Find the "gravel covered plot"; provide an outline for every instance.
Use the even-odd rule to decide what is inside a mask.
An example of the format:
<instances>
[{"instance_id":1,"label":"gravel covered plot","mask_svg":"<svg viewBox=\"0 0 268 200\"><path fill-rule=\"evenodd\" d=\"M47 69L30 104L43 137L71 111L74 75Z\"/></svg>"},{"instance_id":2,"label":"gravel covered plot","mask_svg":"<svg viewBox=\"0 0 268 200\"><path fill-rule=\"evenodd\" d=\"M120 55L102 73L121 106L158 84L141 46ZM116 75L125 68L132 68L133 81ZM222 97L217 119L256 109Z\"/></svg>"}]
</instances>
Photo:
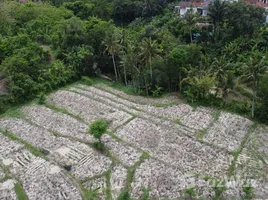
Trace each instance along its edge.
<instances>
[{"instance_id":1,"label":"gravel covered plot","mask_svg":"<svg viewBox=\"0 0 268 200\"><path fill-rule=\"evenodd\" d=\"M110 152L120 160L124 165L131 166L135 164L139 159L142 154L141 152L135 149L134 148L124 144L125 143L119 142L117 141L110 136L108 135L104 135L102 138L102 142L104 143L106 148L108 148Z\"/></svg>"},{"instance_id":2,"label":"gravel covered plot","mask_svg":"<svg viewBox=\"0 0 268 200\"><path fill-rule=\"evenodd\" d=\"M4 157L8 156L8 155L20 150L20 149L24 148L24 145L21 144L16 141L10 140L10 139L6 137L0 132L0 139L1 143L0 148L0 161L1 159L4 163Z\"/></svg>"},{"instance_id":3,"label":"gravel covered plot","mask_svg":"<svg viewBox=\"0 0 268 200\"><path fill-rule=\"evenodd\" d=\"M11 119L4 119L0 120L0 127L8 130L17 136L34 146L44 149L51 154L47 155L61 165L65 166L69 166L71 171L77 178L82 179L103 173L110 167L111 161L107 158L94 150L88 146L82 143L71 141L68 139L54 136L53 134L46 130L37 126L32 125L25 121L21 119L9 118Z\"/></svg>"},{"instance_id":4,"label":"gravel covered plot","mask_svg":"<svg viewBox=\"0 0 268 200\"><path fill-rule=\"evenodd\" d=\"M268 196L268 127L258 127L250 137L244 148L242 152L238 157L235 174L238 177L240 177L245 180L252 180L256 195L261 198Z\"/></svg>"},{"instance_id":5,"label":"gravel covered plot","mask_svg":"<svg viewBox=\"0 0 268 200\"><path fill-rule=\"evenodd\" d=\"M23 109L23 111L28 118L35 123L49 130L55 131L56 132L64 136L68 136L79 139L84 141L91 142L93 141L93 137L89 134L87 133L88 129L88 125L85 124L77 120L66 114L56 112L44 106L38 105L31 105L33 106L28 106Z\"/></svg>"},{"instance_id":6,"label":"gravel covered plot","mask_svg":"<svg viewBox=\"0 0 268 200\"><path fill-rule=\"evenodd\" d=\"M157 107L150 105L143 105L136 103L120 98L117 96L101 90L96 88L82 85L78 85L79 88L83 88L85 90L83 90L76 88L71 88L71 90L73 90L81 94L87 95L87 96L91 97L96 100L99 100L116 108L122 109L137 115L146 117L146 113L156 116L167 118L171 120L175 120L184 116L188 114L192 109L189 105L183 104L173 106L163 107Z\"/></svg>"},{"instance_id":7,"label":"gravel covered plot","mask_svg":"<svg viewBox=\"0 0 268 200\"><path fill-rule=\"evenodd\" d=\"M80 192L75 185L66 175L61 172L61 168L41 158L35 156L25 149L19 148L18 150L18 143L0 134L0 143L7 145L14 150L4 154L0 153L1 157L0 162L4 165L9 168L11 173L18 178L22 185L29 199L33 200L36 199L46 200L61 199L81 199ZM12 192L9 192L9 195L12 195Z\"/></svg>"},{"instance_id":8,"label":"gravel covered plot","mask_svg":"<svg viewBox=\"0 0 268 200\"><path fill-rule=\"evenodd\" d=\"M115 95L104 91L96 88L84 85L78 85L78 88L81 88L87 91L80 90L76 88L73 88L75 90L79 92L87 95L91 95L96 98L101 97L105 97L103 98L109 99L115 102L122 104L131 108L136 108L140 110L144 109L143 108L143 105L136 103L130 101L125 99L119 98L119 97ZM72 90L72 88L70 89Z\"/></svg>"},{"instance_id":9,"label":"gravel covered plot","mask_svg":"<svg viewBox=\"0 0 268 200\"><path fill-rule=\"evenodd\" d=\"M117 109L86 97L79 94L68 91L63 91L61 90L49 96L48 101L50 103L58 107L63 108L67 110L71 113L75 115L78 115L88 122L91 122L97 119L102 118L106 119L110 124L110 129L114 129L126 122L126 121L132 117L132 116L125 112L121 111Z\"/></svg>"},{"instance_id":10,"label":"gravel covered plot","mask_svg":"<svg viewBox=\"0 0 268 200\"><path fill-rule=\"evenodd\" d=\"M206 197L212 194L209 186L209 182L203 180L197 177L190 175L184 174L180 169L176 167L172 167L165 164L154 159L149 159L144 162L137 168L134 176L134 180L132 184L132 196L137 199L142 195L143 188L147 189L151 189L150 192L150 197L155 199L164 198L162 199L169 198L177 198L182 197L184 190L193 187L200 190L202 194L199 196Z\"/></svg>"},{"instance_id":11,"label":"gravel covered plot","mask_svg":"<svg viewBox=\"0 0 268 200\"><path fill-rule=\"evenodd\" d=\"M189 112L189 113L181 118L180 121L182 124L194 129L201 130L207 129L213 122L213 119L212 114L213 110L211 109L206 108L202 107L200 107L195 111Z\"/></svg>"},{"instance_id":12,"label":"gravel covered plot","mask_svg":"<svg viewBox=\"0 0 268 200\"><path fill-rule=\"evenodd\" d=\"M16 182L15 180L9 179L1 183L0 184L0 199L3 200L17 200L17 197L15 192L14 189Z\"/></svg>"},{"instance_id":13,"label":"gravel covered plot","mask_svg":"<svg viewBox=\"0 0 268 200\"><path fill-rule=\"evenodd\" d=\"M190 106L186 104L180 104L178 105L171 106L165 107L158 107L147 105L149 106L144 106L144 110L149 113L156 116L159 116L167 118L171 120L175 120L180 119L186 115L194 109Z\"/></svg>"},{"instance_id":14,"label":"gravel covered plot","mask_svg":"<svg viewBox=\"0 0 268 200\"><path fill-rule=\"evenodd\" d=\"M76 145L70 146L63 146L63 147L56 150L57 154L55 155L58 156L62 159L61 163L64 158L64 161L65 165L70 165L71 167L71 173L76 177L79 179L84 179L105 173L109 168L112 163L112 161L106 157L89 147L81 144L80 146Z\"/></svg>"},{"instance_id":15,"label":"gravel covered plot","mask_svg":"<svg viewBox=\"0 0 268 200\"><path fill-rule=\"evenodd\" d=\"M157 158L170 165L179 167L181 171L188 172L195 172L211 176L219 176L226 175L228 170L229 165L231 164L232 156L220 150L202 144L186 136L181 135L173 129L162 128L161 125L155 125L149 121L138 118L136 118L122 128L116 132L117 136L128 142L133 144L138 147L148 152L153 156Z\"/></svg>"},{"instance_id":16,"label":"gravel covered plot","mask_svg":"<svg viewBox=\"0 0 268 200\"><path fill-rule=\"evenodd\" d=\"M123 166L119 165L120 166L115 166L111 171L110 181L111 187L111 192L113 199L117 199L117 198L124 189L126 185L127 173L127 171Z\"/></svg>"},{"instance_id":17,"label":"gravel covered plot","mask_svg":"<svg viewBox=\"0 0 268 200\"><path fill-rule=\"evenodd\" d=\"M238 149L242 141L250 129L250 128L253 124L254 123L246 118L236 115L222 112L217 122L215 122L211 128L210 127L207 133L204 137L204 141L208 142L231 151L234 151Z\"/></svg>"}]
</instances>

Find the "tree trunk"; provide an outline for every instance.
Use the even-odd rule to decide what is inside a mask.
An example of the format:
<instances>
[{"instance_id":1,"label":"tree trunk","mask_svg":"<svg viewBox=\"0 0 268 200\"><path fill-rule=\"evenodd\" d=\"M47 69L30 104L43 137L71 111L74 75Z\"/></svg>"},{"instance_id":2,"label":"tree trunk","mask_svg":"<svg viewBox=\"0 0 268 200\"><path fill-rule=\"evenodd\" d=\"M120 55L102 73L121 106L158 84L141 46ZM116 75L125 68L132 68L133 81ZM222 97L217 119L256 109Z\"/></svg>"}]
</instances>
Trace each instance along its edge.
<instances>
[{"instance_id":1,"label":"tree trunk","mask_svg":"<svg viewBox=\"0 0 268 200\"><path fill-rule=\"evenodd\" d=\"M151 81L152 83L153 81L153 73L152 69L151 58L149 58L150 71Z\"/></svg>"},{"instance_id":2,"label":"tree trunk","mask_svg":"<svg viewBox=\"0 0 268 200\"><path fill-rule=\"evenodd\" d=\"M252 118L254 118L255 106L255 92L256 94L255 90L255 88L253 92L252 104L252 108L251 115L252 113Z\"/></svg>"},{"instance_id":3,"label":"tree trunk","mask_svg":"<svg viewBox=\"0 0 268 200\"><path fill-rule=\"evenodd\" d=\"M118 77L116 64L115 63L114 54L112 54L112 57L114 68L115 73L116 81L118 81Z\"/></svg>"},{"instance_id":4,"label":"tree trunk","mask_svg":"<svg viewBox=\"0 0 268 200\"><path fill-rule=\"evenodd\" d=\"M149 96L149 93L146 79L145 74L144 77L145 85L147 96Z\"/></svg>"},{"instance_id":5,"label":"tree trunk","mask_svg":"<svg viewBox=\"0 0 268 200\"><path fill-rule=\"evenodd\" d=\"M124 63L123 67L124 65L124 76L125 84L127 87L127 82L126 71L126 67Z\"/></svg>"},{"instance_id":6,"label":"tree trunk","mask_svg":"<svg viewBox=\"0 0 268 200\"><path fill-rule=\"evenodd\" d=\"M190 38L191 44L193 42L192 33L192 29L190 29Z\"/></svg>"},{"instance_id":7,"label":"tree trunk","mask_svg":"<svg viewBox=\"0 0 268 200\"><path fill-rule=\"evenodd\" d=\"M181 92L182 87L181 89L181 83L180 85L181 81L181 70L179 73L179 90L180 94Z\"/></svg>"}]
</instances>

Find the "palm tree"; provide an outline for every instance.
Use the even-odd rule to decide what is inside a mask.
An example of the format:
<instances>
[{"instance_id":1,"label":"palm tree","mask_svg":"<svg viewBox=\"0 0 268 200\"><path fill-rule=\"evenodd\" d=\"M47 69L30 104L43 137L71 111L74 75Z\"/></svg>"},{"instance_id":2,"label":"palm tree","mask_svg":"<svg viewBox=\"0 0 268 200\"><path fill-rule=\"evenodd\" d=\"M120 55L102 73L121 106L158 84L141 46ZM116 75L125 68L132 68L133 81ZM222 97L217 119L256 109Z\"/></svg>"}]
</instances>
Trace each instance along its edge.
<instances>
[{"instance_id":1,"label":"palm tree","mask_svg":"<svg viewBox=\"0 0 268 200\"><path fill-rule=\"evenodd\" d=\"M159 56L159 55L161 51L158 47L158 45L155 40L152 40L151 37L149 38L144 38L140 45L140 56L145 63L145 66L149 66L150 70L151 82L153 79L152 63L152 59L155 57Z\"/></svg>"},{"instance_id":2,"label":"palm tree","mask_svg":"<svg viewBox=\"0 0 268 200\"><path fill-rule=\"evenodd\" d=\"M216 34L216 39L219 35L219 26L221 22L223 22L225 16L227 11L227 7L225 1L217 0L213 1L215 2L209 4L208 11L208 15L212 20L212 22L214 26L214 31Z\"/></svg>"},{"instance_id":3,"label":"palm tree","mask_svg":"<svg viewBox=\"0 0 268 200\"><path fill-rule=\"evenodd\" d=\"M110 55L111 55L113 61L114 71L116 79L117 82L120 75L116 65L115 59L115 55L120 51L120 43L119 45L120 39L121 36L120 36L119 32L114 31L112 34L113 35L108 35L103 42L103 43L106 47L105 52L106 52Z\"/></svg>"},{"instance_id":4,"label":"palm tree","mask_svg":"<svg viewBox=\"0 0 268 200\"><path fill-rule=\"evenodd\" d=\"M249 58L248 64L247 62L245 65L245 73L244 77L246 77L246 79L252 82L252 91L253 89L252 98L252 117L254 117L255 105L256 93L258 89L259 85L259 82L262 76L264 76L267 71L268 67L266 65L266 58L261 52L257 51L256 51L252 53L252 54Z\"/></svg>"},{"instance_id":5,"label":"palm tree","mask_svg":"<svg viewBox=\"0 0 268 200\"><path fill-rule=\"evenodd\" d=\"M195 27L198 20L200 16L199 14L193 12L193 10L190 10L189 12L188 10L184 18L185 20L185 30L188 34L189 32L190 38L191 44L193 41L192 32L194 28Z\"/></svg>"}]
</instances>

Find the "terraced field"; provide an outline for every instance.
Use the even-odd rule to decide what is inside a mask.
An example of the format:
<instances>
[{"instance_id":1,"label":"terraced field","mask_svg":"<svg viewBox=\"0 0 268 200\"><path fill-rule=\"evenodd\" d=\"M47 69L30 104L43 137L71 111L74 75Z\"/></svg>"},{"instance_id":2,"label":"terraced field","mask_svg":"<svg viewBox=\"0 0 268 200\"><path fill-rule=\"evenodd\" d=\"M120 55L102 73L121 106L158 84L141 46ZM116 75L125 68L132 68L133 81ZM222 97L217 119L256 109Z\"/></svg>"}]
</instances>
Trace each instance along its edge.
<instances>
[{"instance_id":1,"label":"terraced field","mask_svg":"<svg viewBox=\"0 0 268 200\"><path fill-rule=\"evenodd\" d=\"M149 192L149 197L153 199L207 199L221 197L225 199L254 198L265 199L268 195L268 128L236 115L202 107L194 108L185 104L175 104L178 100L173 97L162 99L150 99L129 95L103 84L88 86L80 84L76 84L66 89L60 90L48 96L45 105L31 104L23 107L16 111L16 115L7 114L0 119L0 199L21 199L26 196L30 199L61 199L66 200L93 199L96 194L98 199L116 199L127 190L133 199L139 199ZM105 145L105 152L100 152L91 147L94 140L92 136L88 134L88 125L97 119L105 119L109 124L109 131L103 136L102 141Z\"/></svg>"}]
</instances>

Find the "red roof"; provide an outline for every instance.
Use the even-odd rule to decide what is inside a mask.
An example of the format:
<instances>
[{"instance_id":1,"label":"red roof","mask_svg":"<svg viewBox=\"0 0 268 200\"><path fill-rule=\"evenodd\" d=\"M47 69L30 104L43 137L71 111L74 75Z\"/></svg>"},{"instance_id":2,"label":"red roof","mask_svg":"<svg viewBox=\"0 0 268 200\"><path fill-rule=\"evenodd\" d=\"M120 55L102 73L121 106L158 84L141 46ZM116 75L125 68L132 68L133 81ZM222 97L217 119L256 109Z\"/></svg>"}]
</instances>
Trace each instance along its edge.
<instances>
[{"instance_id":1,"label":"red roof","mask_svg":"<svg viewBox=\"0 0 268 200\"><path fill-rule=\"evenodd\" d=\"M244 0L245 3L251 5L258 7L264 7L262 8L268 7L268 3L260 2L256 0Z\"/></svg>"},{"instance_id":2,"label":"red roof","mask_svg":"<svg viewBox=\"0 0 268 200\"><path fill-rule=\"evenodd\" d=\"M201 0L203 1L190 1L186 2L182 1L179 3L180 8L193 7L202 7L209 4L210 2L210 0L205 1Z\"/></svg>"}]
</instances>

